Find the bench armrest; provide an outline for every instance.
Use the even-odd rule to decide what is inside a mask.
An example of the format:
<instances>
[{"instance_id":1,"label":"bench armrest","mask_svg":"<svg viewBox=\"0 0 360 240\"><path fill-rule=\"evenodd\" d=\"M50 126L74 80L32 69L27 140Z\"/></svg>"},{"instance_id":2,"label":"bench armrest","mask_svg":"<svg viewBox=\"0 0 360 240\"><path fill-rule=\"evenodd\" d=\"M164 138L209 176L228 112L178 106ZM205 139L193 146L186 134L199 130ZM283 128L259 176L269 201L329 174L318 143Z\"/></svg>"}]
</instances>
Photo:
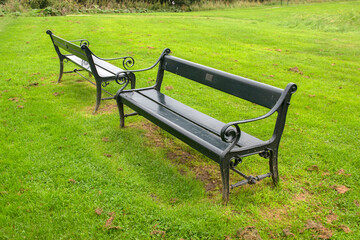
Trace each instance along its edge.
<instances>
[{"instance_id":1,"label":"bench armrest","mask_svg":"<svg viewBox=\"0 0 360 240\"><path fill-rule=\"evenodd\" d=\"M71 40L68 42L80 42L79 45L82 46L83 44L87 46L91 45L90 44L90 42L86 39L80 39L76 40Z\"/></svg>"},{"instance_id":2,"label":"bench armrest","mask_svg":"<svg viewBox=\"0 0 360 240\"><path fill-rule=\"evenodd\" d=\"M135 70L127 70L121 71L116 74L118 76L124 74L139 72L150 70L154 68L161 60L164 56L170 53L172 51L168 48L164 49L160 56L155 63L151 66L147 68Z\"/></svg>"},{"instance_id":3,"label":"bench armrest","mask_svg":"<svg viewBox=\"0 0 360 240\"><path fill-rule=\"evenodd\" d=\"M121 57L113 58L102 58L98 57L95 55L93 56L95 56L101 60L106 61L118 60L123 59L123 66L125 70L129 70L127 69L130 68L134 66L135 62L134 58L130 56Z\"/></svg>"},{"instance_id":4,"label":"bench armrest","mask_svg":"<svg viewBox=\"0 0 360 240\"><path fill-rule=\"evenodd\" d=\"M168 48L167 48L165 49L164 49L160 56L155 63L151 66L147 68L135 70L127 70L121 71L116 74L116 77L117 81L123 82L126 83L123 87L118 90L114 97L115 100L119 95L125 88L128 84L130 79L129 78L129 74L132 73L145 71L153 69L161 60L164 56L170 53L172 51Z\"/></svg>"},{"instance_id":5,"label":"bench armrest","mask_svg":"<svg viewBox=\"0 0 360 240\"><path fill-rule=\"evenodd\" d=\"M256 121L264 119L271 116L273 114L278 111L281 106L289 94L291 95L292 94L297 90L297 86L293 83L289 83L274 106L270 109L270 111L263 115L255 118L236 121L225 124L222 128L220 133L221 139L225 142L235 142L235 143L239 140L241 133L240 129L238 125L242 124ZM290 104L289 102L285 104ZM235 129L232 127L234 125Z\"/></svg>"}]
</instances>

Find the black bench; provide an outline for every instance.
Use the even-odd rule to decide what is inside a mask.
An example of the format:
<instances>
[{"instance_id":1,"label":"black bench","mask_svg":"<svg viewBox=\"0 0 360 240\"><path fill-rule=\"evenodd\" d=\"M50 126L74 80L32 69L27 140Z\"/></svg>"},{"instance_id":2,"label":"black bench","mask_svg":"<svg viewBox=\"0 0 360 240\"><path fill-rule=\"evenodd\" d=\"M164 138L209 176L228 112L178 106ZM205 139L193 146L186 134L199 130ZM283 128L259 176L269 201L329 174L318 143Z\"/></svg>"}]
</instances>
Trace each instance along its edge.
<instances>
[{"instance_id":1,"label":"black bench","mask_svg":"<svg viewBox=\"0 0 360 240\"><path fill-rule=\"evenodd\" d=\"M278 181L278 149L280 140L285 124L286 115L292 94L298 89L294 83L289 83L285 89L281 89L195 63L169 55L170 49L165 49L158 60L151 68L159 63L158 71L155 85L147 88L126 90L121 89L117 92L116 97L120 115L120 125L124 128L124 118L130 115L139 114L173 135L219 164L223 185L222 189L224 201L228 201L230 189L246 184L254 184L258 181L271 176L275 186ZM270 109L265 115L252 119L242 120L228 123L224 123L189 107L166 95L160 91L165 71L170 72L240 98ZM265 142L240 130L240 124L261 120L270 116L277 111L277 117L272 137ZM257 176L247 176L234 167L241 163L242 157L258 154L263 157L269 159L270 173ZM229 173L231 169L246 179L229 186ZM135 114L124 115L124 104L134 110ZM126 71L125 75L137 71Z\"/></svg>"},{"instance_id":2,"label":"black bench","mask_svg":"<svg viewBox=\"0 0 360 240\"><path fill-rule=\"evenodd\" d=\"M101 100L113 99L115 95L102 88L107 86L111 80L119 84L124 84L123 77L126 75L123 72L134 65L134 59L130 56L106 59L98 57L89 49L89 40L83 39L68 41L61 38L55 35L49 30L45 31L50 36L60 61L60 72L58 80L58 83L60 83L63 73L70 73L74 72L77 73L91 83L96 86L97 93L96 98L96 103L94 113L98 110ZM80 69L75 69L71 71L64 72L64 61L69 61L80 67ZM95 79L95 83L91 81L78 72L86 70L91 75L93 75ZM107 61L118 60L122 59L123 69L113 65ZM135 88L135 75L130 73L126 76L131 78L131 88ZM102 90L112 97L102 98ZM73 44L78 41L79 45ZM66 52L65 54L61 52Z\"/></svg>"}]
</instances>

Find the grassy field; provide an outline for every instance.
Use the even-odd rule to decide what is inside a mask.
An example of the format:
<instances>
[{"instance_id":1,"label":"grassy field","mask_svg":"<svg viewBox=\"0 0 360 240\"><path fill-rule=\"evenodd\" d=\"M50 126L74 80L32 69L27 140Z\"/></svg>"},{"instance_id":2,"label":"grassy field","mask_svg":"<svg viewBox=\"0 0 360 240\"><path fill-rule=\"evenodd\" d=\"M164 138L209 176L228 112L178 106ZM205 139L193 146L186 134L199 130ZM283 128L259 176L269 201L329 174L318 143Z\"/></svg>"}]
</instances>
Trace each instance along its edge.
<instances>
[{"instance_id":1,"label":"grassy field","mask_svg":"<svg viewBox=\"0 0 360 240\"><path fill-rule=\"evenodd\" d=\"M264 239L360 239L360 147L360 1L342 2L224 10L218 11L183 13L102 15L54 17L0 18L0 239L256 239L260 236ZM217 165L140 117L128 118L126 129L120 129L115 101L103 102L97 115L91 115L95 102L95 89L76 74L65 75L61 84L56 83L59 68L57 57L49 38L44 32L48 29L66 39L88 38L94 52L101 57L134 56L136 69L150 66L165 47L171 48L173 55L282 88L289 82L297 83L299 89L293 97L279 152L280 187L273 188L269 178L256 185L240 187L231 192L229 205L225 206L221 203L220 174ZM167 93L177 99L225 122L257 116L265 111L192 83L168 75L163 85ZM246 158L241 169L250 174L261 174L268 171L266 161L258 157ZM264 138L272 133L266 130L273 122L266 121L257 125L246 125L245 131ZM156 70L137 75L138 87L150 85L157 74ZM117 86L107 86L112 91L116 91ZM70 64L66 64L67 70L75 68ZM232 175L232 182L239 180Z\"/></svg>"}]
</instances>

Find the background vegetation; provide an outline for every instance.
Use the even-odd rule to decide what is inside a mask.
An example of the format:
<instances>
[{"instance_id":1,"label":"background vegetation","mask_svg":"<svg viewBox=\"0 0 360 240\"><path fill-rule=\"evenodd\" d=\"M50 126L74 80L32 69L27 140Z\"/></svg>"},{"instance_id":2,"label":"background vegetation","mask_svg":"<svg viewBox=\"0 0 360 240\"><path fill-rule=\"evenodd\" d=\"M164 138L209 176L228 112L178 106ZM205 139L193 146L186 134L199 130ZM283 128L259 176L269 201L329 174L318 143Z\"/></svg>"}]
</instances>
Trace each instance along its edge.
<instances>
[{"instance_id":1,"label":"background vegetation","mask_svg":"<svg viewBox=\"0 0 360 240\"><path fill-rule=\"evenodd\" d=\"M40 15L51 16L56 16L76 13L80 14L89 13L93 14L100 13L123 13L136 12L140 13L153 12L180 12L184 11L213 10L228 8L233 8L257 6L261 4L270 5L281 3L287 4L296 3L324 2L328 0L245 0L0 0L0 16L6 14L14 14L18 16L23 14L36 16Z\"/></svg>"},{"instance_id":2,"label":"background vegetation","mask_svg":"<svg viewBox=\"0 0 360 240\"><path fill-rule=\"evenodd\" d=\"M315 4L280 6L261 6L252 8L186 13L114 14L49 17L19 17L7 16L0 18L0 176L0 239L243 239L250 235L261 239L360 239L359 159L360 107L360 1L348 1ZM271 179L266 179L255 185L238 188L231 192L229 205L225 206L221 204L220 175L217 165L138 116L127 119L127 128L119 129L119 118L114 100L103 103L98 114L91 115L95 102L95 89L76 74L65 74L62 84L56 84L59 69L57 57L49 38L44 32L48 29L66 39L88 38L94 52L101 57L134 56L136 69L150 66L165 47L171 48L173 55L282 88L289 82L296 82L299 88L292 100L280 149L279 163L281 180L279 188L272 188ZM262 108L218 94L202 86L168 75L164 83L164 92L187 104L225 122L256 116L264 112ZM244 160L241 169L248 174L261 174L268 171L267 161L255 156ZM270 121L255 125L245 125L244 130L262 138L272 134L263 127L272 126ZM139 87L152 84L156 74L156 70L137 75ZM68 62L65 69L70 70L75 67ZM112 84L109 89L114 92L118 87ZM232 175L231 182L240 180Z\"/></svg>"}]
</instances>

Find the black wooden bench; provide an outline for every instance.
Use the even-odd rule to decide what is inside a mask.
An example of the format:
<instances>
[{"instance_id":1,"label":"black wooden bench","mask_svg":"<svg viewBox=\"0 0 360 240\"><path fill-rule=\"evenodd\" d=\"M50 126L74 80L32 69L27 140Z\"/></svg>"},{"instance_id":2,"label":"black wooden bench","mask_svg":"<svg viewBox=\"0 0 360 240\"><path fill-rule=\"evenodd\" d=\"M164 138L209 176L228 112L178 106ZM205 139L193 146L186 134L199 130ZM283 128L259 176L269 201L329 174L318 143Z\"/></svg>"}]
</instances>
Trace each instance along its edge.
<instances>
[{"instance_id":1,"label":"black wooden bench","mask_svg":"<svg viewBox=\"0 0 360 240\"><path fill-rule=\"evenodd\" d=\"M70 73L74 72L77 73L91 83L96 86L97 93L96 98L96 103L94 113L98 110L101 100L113 99L115 95L102 88L107 86L111 80L119 84L124 84L123 79L125 75L123 72L134 65L134 60L131 56L104 59L96 56L89 48L89 40L83 39L68 41L61 38L55 35L49 30L45 32L50 35L52 41L60 61L60 72L58 80L58 83L60 83L63 73ZM64 61L69 61L77 65L81 69L75 69L71 71L64 72ZM119 60L119 59L123 60L122 62L124 70L109 63L108 61L115 60ZM91 81L79 72L84 70L89 72L90 76L93 75L95 79L95 83ZM131 88L135 88L135 75L130 73L126 76L131 78ZM111 96L111 97L102 98L102 90ZM74 44L78 41L79 45Z\"/></svg>"},{"instance_id":2,"label":"black wooden bench","mask_svg":"<svg viewBox=\"0 0 360 240\"><path fill-rule=\"evenodd\" d=\"M253 184L267 177L271 177L275 185L278 181L278 151L280 139L284 128L288 108L292 94L298 89L294 83L289 83L284 90L265 84L228 73L198 64L169 55L170 49L165 49L156 63L145 71L152 68L159 63L158 71L155 85L147 88L126 90L121 89L117 92L116 97L120 115L120 125L124 128L124 117L136 114L141 115L216 162L220 165L221 176L223 185L222 189L224 201L228 201L230 189L246 184ZM270 109L265 115L256 118L227 123L224 123L187 106L161 92L161 88L165 71L170 72L240 98ZM277 113L276 121L272 136L267 142L241 131L239 125L264 119L275 113ZM263 157L269 159L270 172L259 176L247 176L234 167L241 163L242 157L258 154ZM229 173L231 169L246 179L229 186ZM124 104L134 110L135 114L124 115ZM137 71L126 71L125 75Z\"/></svg>"}]
</instances>

